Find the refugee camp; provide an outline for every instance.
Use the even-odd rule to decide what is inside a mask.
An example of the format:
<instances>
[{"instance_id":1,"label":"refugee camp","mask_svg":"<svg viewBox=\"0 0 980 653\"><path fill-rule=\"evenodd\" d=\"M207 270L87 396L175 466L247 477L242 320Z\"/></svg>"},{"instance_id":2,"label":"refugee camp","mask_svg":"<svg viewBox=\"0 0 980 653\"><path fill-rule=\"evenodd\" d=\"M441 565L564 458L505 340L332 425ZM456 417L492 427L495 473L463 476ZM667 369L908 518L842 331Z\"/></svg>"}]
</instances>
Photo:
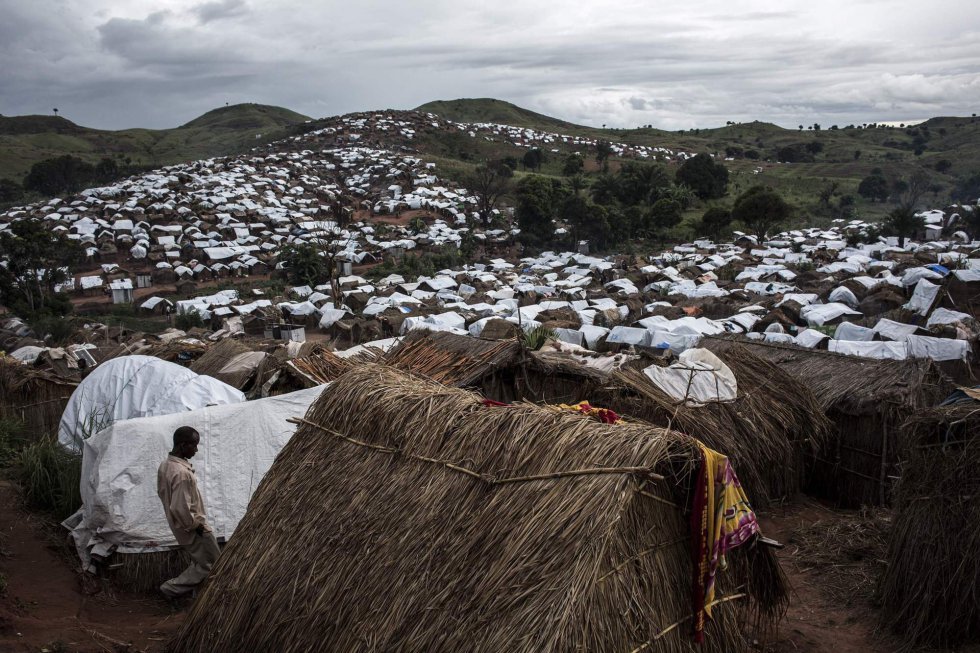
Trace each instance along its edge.
<instances>
[{"instance_id":1,"label":"refugee camp","mask_svg":"<svg viewBox=\"0 0 980 653\"><path fill-rule=\"evenodd\" d=\"M297 3L214 2L56 4L42 0L5 7L0 48L0 494L0 653L594 652L601 653L980 653L980 133L975 8L958 0L940 10L918 2L658 5L599 3Z\"/></svg>"}]
</instances>

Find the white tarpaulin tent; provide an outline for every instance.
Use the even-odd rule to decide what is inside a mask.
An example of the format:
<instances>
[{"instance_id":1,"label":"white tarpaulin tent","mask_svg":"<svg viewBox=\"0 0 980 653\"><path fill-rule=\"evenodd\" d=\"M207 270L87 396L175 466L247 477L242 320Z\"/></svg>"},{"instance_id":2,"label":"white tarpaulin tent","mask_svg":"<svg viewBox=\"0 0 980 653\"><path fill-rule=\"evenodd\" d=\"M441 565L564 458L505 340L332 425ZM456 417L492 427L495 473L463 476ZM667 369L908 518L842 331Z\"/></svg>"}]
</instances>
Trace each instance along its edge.
<instances>
[{"instance_id":1,"label":"white tarpaulin tent","mask_svg":"<svg viewBox=\"0 0 980 653\"><path fill-rule=\"evenodd\" d=\"M737 398L737 381L731 369L709 350L700 348L686 350L678 356L678 362L668 367L653 365L644 369L644 374L659 388L675 399L682 400L691 405L698 405L708 402L731 401Z\"/></svg>"},{"instance_id":2,"label":"white tarpaulin tent","mask_svg":"<svg viewBox=\"0 0 980 653\"><path fill-rule=\"evenodd\" d=\"M219 540L229 538L244 515L250 497L282 448L295 432L297 426L286 421L289 417L302 417L326 386L322 385L288 394L232 405L213 406L189 412L120 421L84 441L81 488L82 508L64 524L70 528L81 558L87 565L92 552L105 556L112 547L123 554L157 551L176 545L157 495L157 469L171 449L173 431L182 426L191 426L199 432L201 438L197 455L191 460L206 508L208 521Z\"/></svg>"},{"instance_id":3,"label":"white tarpaulin tent","mask_svg":"<svg viewBox=\"0 0 980 653\"><path fill-rule=\"evenodd\" d=\"M74 451L80 451L80 442L87 436L119 420L186 412L210 405L235 404L245 402L245 396L238 390L210 376L199 375L184 367L150 356L133 355L116 358L101 364L79 384L68 401L59 426L59 443Z\"/></svg>"}]
</instances>

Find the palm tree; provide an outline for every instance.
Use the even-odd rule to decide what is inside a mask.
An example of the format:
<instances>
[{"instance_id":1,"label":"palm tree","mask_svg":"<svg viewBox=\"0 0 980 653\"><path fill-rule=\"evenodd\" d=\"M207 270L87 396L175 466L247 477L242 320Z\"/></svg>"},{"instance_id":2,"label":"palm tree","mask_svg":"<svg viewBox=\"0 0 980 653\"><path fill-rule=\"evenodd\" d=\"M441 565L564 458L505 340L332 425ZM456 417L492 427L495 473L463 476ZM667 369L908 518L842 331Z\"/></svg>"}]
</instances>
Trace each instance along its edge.
<instances>
[{"instance_id":1,"label":"palm tree","mask_svg":"<svg viewBox=\"0 0 980 653\"><path fill-rule=\"evenodd\" d=\"M917 231L925 228L925 219L922 215L917 215L915 211L911 206L903 205L893 210L889 215L885 222L886 228L899 238L899 246L904 248L905 241L906 237L910 237Z\"/></svg>"}]
</instances>

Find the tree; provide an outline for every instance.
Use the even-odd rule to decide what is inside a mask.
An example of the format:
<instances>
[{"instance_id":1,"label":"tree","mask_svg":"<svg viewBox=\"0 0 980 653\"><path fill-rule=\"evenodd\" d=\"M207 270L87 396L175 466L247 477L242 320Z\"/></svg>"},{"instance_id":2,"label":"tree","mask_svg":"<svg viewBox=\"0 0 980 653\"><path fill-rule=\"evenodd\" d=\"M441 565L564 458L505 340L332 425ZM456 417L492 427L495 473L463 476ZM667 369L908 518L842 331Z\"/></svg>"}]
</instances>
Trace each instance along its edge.
<instances>
[{"instance_id":1,"label":"tree","mask_svg":"<svg viewBox=\"0 0 980 653\"><path fill-rule=\"evenodd\" d=\"M300 285L316 286L328 278L327 262L320 252L320 248L310 243L300 243L284 246L279 255L279 259L283 264L286 271L288 280L293 284Z\"/></svg>"},{"instance_id":2,"label":"tree","mask_svg":"<svg viewBox=\"0 0 980 653\"><path fill-rule=\"evenodd\" d=\"M40 161L32 165L31 169L24 178L24 188L49 196L65 193L75 193L82 189L95 179L95 170L92 165L76 157L69 155Z\"/></svg>"},{"instance_id":3,"label":"tree","mask_svg":"<svg viewBox=\"0 0 980 653\"><path fill-rule=\"evenodd\" d=\"M934 164L934 168L937 172L944 173L948 171L952 168L952 163L947 159L941 159Z\"/></svg>"},{"instance_id":4,"label":"tree","mask_svg":"<svg viewBox=\"0 0 980 653\"><path fill-rule=\"evenodd\" d=\"M911 237L917 231L925 228L925 220L924 216L918 215L912 207L903 205L893 210L889 215L884 224L886 232L899 237L899 246L904 247L906 237Z\"/></svg>"},{"instance_id":5,"label":"tree","mask_svg":"<svg viewBox=\"0 0 980 653\"><path fill-rule=\"evenodd\" d=\"M516 218L521 231L520 238L530 245L542 245L551 241L554 237L555 189L548 178L538 175L529 175L519 182L516 193L517 195Z\"/></svg>"},{"instance_id":6,"label":"tree","mask_svg":"<svg viewBox=\"0 0 980 653\"><path fill-rule=\"evenodd\" d=\"M791 213L792 207L775 191L770 187L757 185L742 193L736 200L732 209L732 218L740 221L761 240L769 230L786 220Z\"/></svg>"},{"instance_id":7,"label":"tree","mask_svg":"<svg viewBox=\"0 0 980 653\"><path fill-rule=\"evenodd\" d=\"M952 196L955 201L976 204L980 195L980 172L976 172L969 176L962 177L957 180L952 193Z\"/></svg>"},{"instance_id":8,"label":"tree","mask_svg":"<svg viewBox=\"0 0 980 653\"><path fill-rule=\"evenodd\" d=\"M898 202L901 206L914 209L918 204L924 194L928 191L931 181L929 175L923 170L917 170L905 180L898 180L896 183L896 193Z\"/></svg>"},{"instance_id":9,"label":"tree","mask_svg":"<svg viewBox=\"0 0 980 653\"><path fill-rule=\"evenodd\" d=\"M489 163L475 167L473 172L464 179L464 184L476 195L479 218L484 227L489 227L492 221L493 213L502 197L510 191L513 172L510 168L502 163Z\"/></svg>"},{"instance_id":10,"label":"tree","mask_svg":"<svg viewBox=\"0 0 980 653\"><path fill-rule=\"evenodd\" d=\"M873 202L877 201L886 202L889 195L888 183L879 169L875 169L859 183L858 190L858 194L867 199L869 199Z\"/></svg>"},{"instance_id":11,"label":"tree","mask_svg":"<svg viewBox=\"0 0 980 653\"><path fill-rule=\"evenodd\" d=\"M663 197L671 185L670 179L662 165L636 162L632 161L625 163L616 174L617 197L624 205L632 205L644 203L651 204Z\"/></svg>"},{"instance_id":12,"label":"tree","mask_svg":"<svg viewBox=\"0 0 980 653\"><path fill-rule=\"evenodd\" d=\"M544 152L539 148L531 148L524 154L523 161L525 169L539 169L545 160Z\"/></svg>"},{"instance_id":13,"label":"tree","mask_svg":"<svg viewBox=\"0 0 980 653\"><path fill-rule=\"evenodd\" d=\"M612 153L612 146L608 141L600 140L596 144L596 161L601 167L604 172L608 170L608 160Z\"/></svg>"},{"instance_id":14,"label":"tree","mask_svg":"<svg viewBox=\"0 0 980 653\"><path fill-rule=\"evenodd\" d=\"M815 140L806 144L805 147L806 151L815 156L820 153L824 150L824 143L820 141Z\"/></svg>"},{"instance_id":15,"label":"tree","mask_svg":"<svg viewBox=\"0 0 980 653\"><path fill-rule=\"evenodd\" d=\"M593 201L599 204L607 206L615 202L618 195L618 185L616 177L608 173L601 173L592 184L591 189L591 193Z\"/></svg>"},{"instance_id":16,"label":"tree","mask_svg":"<svg viewBox=\"0 0 980 653\"><path fill-rule=\"evenodd\" d=\"M563 201L560 211L562 219L569 225L574 241L588 240L600 248L604 247L611 239L611 232L608 220L608 212L604 207L597 205L588 199L574 193L566 196Z\"/></svg>"},{"instance_id":17,"label":"tree","mask_svg":"<svg viewBox=\"0 0 980 653\"><path fill-rule=\"evenodd\" d=\"M716 206L710 208L703 214L700 224L700 232L713 239L717 239L730 224L732 219L731 211L726 208Z\"/></svg>"},{"instance_id":18,"label":"tree","mask_svg":"<svg viewBox=\"0 0 980 653\"><path fill-rule=\"evenodd\" d=\"M24 193L22 186L15 181L8 178L2 178L0 181L0 203L18 202L23 197Z\"/></svg>"},{"instance_id":19,"label":"tree","mask_svg":"<svg viewBox=\"0 0 980 653\"><path fill-rule=\"evenodd\" d=\"M584 160L579 154L570 154L565 160L563 167L562 174L566 176L573 176L581 172L584 168Z\"/></svg>"},{"instance_id":20,"label":"tree","mask_svg":"<svg viewBox=\"0 0 980 653\"><path fill-rule=\"evenodd\" d=\"M64 313L70 311L70 303L59 303L53 288L71 277L71 267L84 260L84 252L77 243L60 234L48 230L41 222L34 220L20 220L10 224L7 231L0 233L0 250L6 258L6 266L0 265L0 303L25 317L51 312Z\"/></svg>"},{"instance_id":21,"label":"tree","mask_svg":"<svg viewBox=\"0 0 980 653\"><path fill-rule=\"evenodd\" d=\"M679 224L682 219L681 210L681 206L677 201L668 198L664 198L656 201L649 210L647 230L649 234L655 234L663 236L672 228Z\"/></svg>"},{"instance_id":22,"label":"tree","mask_svg":"<svg viewBox=\"0 0 980 653\"><path fill-rule=\"evenodd\" d=\"M729 176L727 168L721 162L715 162L711 156L705 153L701 153L684 162L678 169L675 175L676 182L688 186L701 200L721 198L727 191Z\"/></svg>"}]
</instances>

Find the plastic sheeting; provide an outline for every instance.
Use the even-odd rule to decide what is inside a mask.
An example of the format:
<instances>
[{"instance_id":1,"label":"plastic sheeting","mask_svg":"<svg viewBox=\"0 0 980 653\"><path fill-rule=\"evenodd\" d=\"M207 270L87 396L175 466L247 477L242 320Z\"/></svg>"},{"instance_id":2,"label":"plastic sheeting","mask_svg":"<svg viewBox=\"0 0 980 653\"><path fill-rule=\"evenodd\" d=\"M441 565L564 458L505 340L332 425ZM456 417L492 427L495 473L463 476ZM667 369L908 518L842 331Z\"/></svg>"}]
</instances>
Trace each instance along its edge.
<instances>
[{"instance_id":1,"label":"plastic sheeting","mask_svg":"<svg viewBox=\"0 0 980 653\"><path fill-rule=\"evenodd\" d=\"M686 350L678 356L678 362L668 367L653 365L644 369L644 373L656 386L675 399L683 401L689 405L699 405L709 402L733 401L737 396L737 382L731 369L709 350L700 348Z\"/></svg>"},{"instance_id":2,"label":"plastic sheeting","mask_svg":"<svg viewBox=\"0 0 980 653\"><path fill-rule=\"evenodd\" d=\"M924 278L918 280L911 298L903 307L907 309L923 316L927 315L940 290L941 286L934 284Z\"/></svg>"},{"instance_id":3,"label":"plastic sheeting","mask_svg":"<svg viewBox=\"0 0 980 653\"><path fill-rule=\"evenodd\" d=\"M929 358L935 361L943 361L960 360L966 363L971 352L969 342L962 340L911 335L906 338L906 343L909 356L915 358Z\"/></svg>"},{"instance_id":4,"label":"plastic sheeting","mask_svg":"<svg viewBox=\"0 0 980 653\"><path fill-rule=\"evenodd\" d=\"M814 304L803 307L800 313L801 317L807 321L810 326L821 326L843 316L858 316L863 315L858 311L854 310L842 303L831 303L827 304Z\"/></svg>"},{"instance_id":5,"label":"plastic sheeting","mask_svg":"<svg viewBox=\"0 0 980 653\"><path fill-rule=\"evenodd\" d=\"M245 396L238 390L209 376L199 375L186 368L154 357L133 355L116 358L101 364L79 384L68 401L59 426L59 443L74 451L81 451L80 443L86 436L98 431L117 421L135 418L182 413L203 408L208 405L237 404L245 401Z\"/></svg>"},{"instance_id":6,"label":"plastic sheeting","mask_svg":"<svg viewBox=\"0 0 980 653\"><path fill-rule=\"evenodd\" d=\"M123 554L156 551L176 545L157 495L156 480L158 468L172 447L172 434L179 426L192 426L201 436L198 453L192 460L210 524L217 539L229 538L244 515L250 497L282 448L294 434L296 426L286 421L289 417L302 417L326 385L237 405L214 406L184 413L119 421L84 442L81 491L83 505L79 512L64 523L70 527L82 562L88 564L91 552L105 554L113 545Z\"/></svg>"},{"instance_id":7,"label":"plastic sheeting","mask_svg":"<svg viewBox=\"0 0 980 653\"><path fill-rule=\"evenodd\" d=\"M854 324L847 322L843 322L837 326L834 336L834 340L861 341L870 341L874 339L875 333L873 329Z\"/></svg>"},{"instance_id":8,"label":"plastic sheeting","mask_svg":"<svg viewBox=\"0 0 980 653\"><path fill-rule=\"evenodd\" d=\"M908 356L906 345L902 342L882 341L860 342L862 341L831 340L828 344L829 351L848 355L879 359L905 360Z\"/></svg>"}]
</instances>

